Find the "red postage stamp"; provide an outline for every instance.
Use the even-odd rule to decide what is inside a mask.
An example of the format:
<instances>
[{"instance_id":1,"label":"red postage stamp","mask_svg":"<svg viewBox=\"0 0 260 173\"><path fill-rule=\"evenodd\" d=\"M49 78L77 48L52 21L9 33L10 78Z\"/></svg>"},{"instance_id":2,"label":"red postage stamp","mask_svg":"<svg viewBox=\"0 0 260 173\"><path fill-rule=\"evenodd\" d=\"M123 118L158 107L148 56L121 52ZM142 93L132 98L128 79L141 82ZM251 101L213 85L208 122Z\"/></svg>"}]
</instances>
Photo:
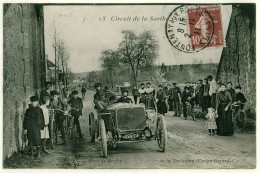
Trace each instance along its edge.
<instances>
[{"instance_id":1,"label":"red postage stamp","mask_svg":"<svg viewBox=\"0 0 260 173\"><path fill-rule=\"evenodd\" d=\"M191 36L191 44L195 46L193 47L196 49L203 47L205 42L209 39L208 31L213 30L214 30L210 43L206 46L209 47L222 46L224 45L223 34L222 24L221 17L221 10L220 6L209 6L211 7L206 7L194 8L188 9L189 28Z\"/></svg>"},{"instance_id":2,"label":"red postage stamp","mask_svg":"<svg viewBox=\"0 0 260 173\"><path fill-rule=\"evenodd\" d=\"M180 51L188 53L192 53L200 51L207 47L215 47L224 45L223 33L221 17L221 7L219 6L198 7L186 6L179 6L172 11L167 19L165 29L167 38L173 47Z\"/></svg>"}]
</instances>

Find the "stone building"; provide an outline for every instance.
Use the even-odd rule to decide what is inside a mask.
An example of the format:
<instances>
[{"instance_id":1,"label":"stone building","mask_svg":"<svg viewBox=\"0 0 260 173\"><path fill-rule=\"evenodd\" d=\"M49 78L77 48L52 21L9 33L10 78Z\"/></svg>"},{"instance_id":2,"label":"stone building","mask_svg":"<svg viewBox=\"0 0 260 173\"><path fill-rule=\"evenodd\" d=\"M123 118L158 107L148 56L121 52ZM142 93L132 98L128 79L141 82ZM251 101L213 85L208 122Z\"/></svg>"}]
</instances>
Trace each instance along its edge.
<instances>
[{"instance_id":1,"label":"stone building","mask_svg":"<svg viewBox=\"0 0 260 173\"><path fill-rule=\"evenodd\" d=\"M3 104L3 157L9 157L12 153L20 150L22 146L22 122L25 110L28 108L29 98L33 95L39 95L39 93L44 86L46 77L45 70L46 66L45 63L44 40L44 29L43 10L43 6L30 4L4 4L3 27L4 25L3 38L3 97L4 95Z\"/></svg>"},{"instance_id":2,"label":"stone building","mask_svg":"<svg viewBox=\"0 0 260 173\"><path fill-rule=\"evenodd\" d=\"M232 13L226 37L226 46L223 50L220 61L219 67L217 73L217 79L225 83L231 81L233 84L233 86L240 85L242 86L242 92L245 93L246 97L248 101L245 108L248 114L251 118L255 118L256 98L256 21L255 4L242 4L238 5L232 5Z\"/></svg>"}]
</instances>

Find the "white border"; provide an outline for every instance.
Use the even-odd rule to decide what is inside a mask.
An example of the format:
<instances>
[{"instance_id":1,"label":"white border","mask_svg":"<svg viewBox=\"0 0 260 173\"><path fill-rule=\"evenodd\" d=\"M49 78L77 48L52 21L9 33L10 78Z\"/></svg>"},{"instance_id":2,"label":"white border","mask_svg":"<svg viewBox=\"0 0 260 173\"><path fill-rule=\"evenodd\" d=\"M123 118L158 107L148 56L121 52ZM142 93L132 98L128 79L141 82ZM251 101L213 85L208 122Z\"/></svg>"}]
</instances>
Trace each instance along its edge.
<instances>
[{"instance_id":1,"label":"white border","mask_svg":"<svg viewBox=\"0 0 260 173\"><path fill-rule=\"evenodd\" d=\"M0 3L1 5L0 12L1 18L0 16L1 25L3 24L3 3L53 3L57 4L72 3L78 4L76 3L218 3L216 4L222 3L226 4L227 3L256 3L256 19L260 16L258 11L259 7L259 3L255 0L217 0L219 1L213 0L198 0L194 1L188 0L162 0L164 1L156 0L112 0L108 1L104 0L48 0L2 0ZM259 151L256 154L257 159L256 161L257 165L257 169L243 169L245 170L237 169L178 169L135 169L83 169L79 170L65 169L61 170L64 172L75 172L73 171L80 172L116 172L120 173L125 172L140 172L144 173L149 172L159 172L157 173L166 172L196 172L214 172L212 173L219 172L234 172L238 173L243 172L259 172ZM3 169L3 149L2 145L3 145L2 141L3 137L3 116L1 116L0 126L1 128L0 138L1 144L0 156L1 160L0 165L0 172L34 172L32 173L39 172L44 172L48 171L55 172L61 172L57 169L15 169ZM3 108L3 48L3 38L1 33L0 49L1 60L0 63L0 90L1 88L0 97L1 99L0 104L1 108ZM256 55L257 55L256 60L256 66L260 67L259 61L257 60L259 51L258 47L259 39L258 34L259 28L259 24L258 20L256 20L256 50L257 48ZM256 68L257 91L256 92L257 102L258 104L259 94L258 90L259 86L258 82L259 80L259 72L260 68L258 69ZM259 140L258 136L259 132L259 127L257 129L256 133L257 139L257 152L259 147ZM258 115L256 115L257 119L257 128L260 125ZM259 112L260 107L256 107L256 112ZM3 109L0 110L0 115L3 115ZM1 26L0 31L3 33L3 26Z\"/></svg>"}]
</instances>

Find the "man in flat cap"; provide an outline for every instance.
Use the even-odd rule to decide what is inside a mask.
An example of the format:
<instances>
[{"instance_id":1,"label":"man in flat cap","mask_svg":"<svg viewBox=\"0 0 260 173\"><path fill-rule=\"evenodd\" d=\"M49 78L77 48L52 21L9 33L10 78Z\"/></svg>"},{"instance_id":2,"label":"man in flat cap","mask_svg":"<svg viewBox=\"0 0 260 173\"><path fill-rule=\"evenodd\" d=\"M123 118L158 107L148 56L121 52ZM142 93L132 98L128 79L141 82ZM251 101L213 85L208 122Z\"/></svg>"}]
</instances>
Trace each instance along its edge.
<instances>
[{"instance_id":1,"label":"man in flat cap","mask_svg":"<svg viewBox=\"0 0 260 173\"><path fill-rule=\"evenodd\" d=\"M181 96L181 92L179 87L177 87L177 83L173 83L173 86L170 91L170 97L173 107L174 113L175 111L175 116L180 116L180 108Z\"/></svg>"},{"instance_id":2,"label":"man in flat cap","mask_svg":"<svg viewBox=\"0 0 260 173\"><path fill-rule=\"evenodd\" d=\"M52 99L50 105L50 109L51 109L55 110L55 114L54 117L58 130L60 130L60 131L62 135L62 140L60 144L65 144L65 134L64 127L63 122L64 124L65 116L63 115L67 115L70 109L70 107L68 103L67 103L59 97L59 92L55 90L54 89L51 93ZM54 130L53 128L52 130Z\"/></svg>"},{"instance_id":3,"label":"man in flat cap","mask_svg":"<svg viewBox=\"0 0 260 173\"><path fill-rule=\"evenodd\" d=\"M50 93L51 91L52 83L50 82L46 82L45 85L45 90L41 92L40 97L40 102L41 106L43 103L43 99L46 95L47 96L51 99L52 97Z\"/></svg>"},{"instance_id":4,"label":"man in flat cap","mask_svg":"<svg viewBox=\"0 0 260 173\"><path fill-rule=\"evenodd\" d=\"M79 134L79 137L81 140L82 136L82 135L80 127L79 116L82 116L83 103L82 99L78 97L78 91L74 90L72 93L73 97L68 101L69 106L70 104L71 110L71 114L74 118L74 125L76 125L78 134Z\"/></svg>"}]
</instances>

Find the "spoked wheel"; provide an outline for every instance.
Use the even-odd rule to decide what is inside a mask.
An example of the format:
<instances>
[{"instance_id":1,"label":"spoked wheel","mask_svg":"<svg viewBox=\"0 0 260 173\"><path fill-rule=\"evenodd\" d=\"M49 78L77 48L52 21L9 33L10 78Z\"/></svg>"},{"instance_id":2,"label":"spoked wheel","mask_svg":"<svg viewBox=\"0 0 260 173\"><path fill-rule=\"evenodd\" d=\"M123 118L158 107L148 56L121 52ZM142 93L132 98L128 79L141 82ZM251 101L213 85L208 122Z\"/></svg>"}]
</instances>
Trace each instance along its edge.
<instances>
[{"instance_id":1,"label":"spoked wheel","mask_svg":"<svg viewBox=\"0 0 260 173\"><path fill-rule=\"evenodd\" d=\"M68 119L68 133L69 139L72 139L72 135L73 131L72 133L73 127L73 120L72 116L69 116Z\"/></svg>"},{"instance_id":2,"label":"spoked wheel","mask_svg":"<svg viewBox=\"0 0 260 173\"><path fill-rule=\"evenodd\" d=\"M95 123L94 114L92 111L89 115L89 131L91 139L91 142L95 142L95 134L96 132L95 127Z\"/></svg>"},{"instance_id":3,"label":"spoked wheel","mask_svg":"<svg viewBox=\"0 0 260 173\"><path fill-rule=\"evenodd\" d=\"M105 124L103 119L100 119L99 124L100 128L99 133L100 131L101 143L101 151L102 157L107 158L107 144L106 133Z\"/></svg>"},{"instance_id":4,"label":"spoked wheel","mask_svg":"<svg viewBox=\"0 0 260 173\"><path fill-rule=\"evenodd\" d=\"M165 120L163 116L161 115L160 114L157 121L156 132L156 137L157 141L160 151L165 152L167 145L167 130Z\"/></svg>"},{"instance_id":5,"label":"spoked wheel","mask_svg":"<svg viewBox=\"0 0 260 173\"><path fill-rule=\"evenodd\" d=\"M187 106L187 116L191 116L194 121L195 121L195 115L193 111L192 112L192 108L189 104L189 106Z\"/></svg>"},{"instance_id":6,"label":"spoked wheel","mask_svg":"<svg viewBox=\"0 0 260 173\"><path fill-rule=\"evenodd\" d=\"M241 111L240 111L238 116L237 117L236 122L236 126L238 131L242 131L246 128L247 122L247 116L245 112Z\"/></svg>"}]
</instances>

